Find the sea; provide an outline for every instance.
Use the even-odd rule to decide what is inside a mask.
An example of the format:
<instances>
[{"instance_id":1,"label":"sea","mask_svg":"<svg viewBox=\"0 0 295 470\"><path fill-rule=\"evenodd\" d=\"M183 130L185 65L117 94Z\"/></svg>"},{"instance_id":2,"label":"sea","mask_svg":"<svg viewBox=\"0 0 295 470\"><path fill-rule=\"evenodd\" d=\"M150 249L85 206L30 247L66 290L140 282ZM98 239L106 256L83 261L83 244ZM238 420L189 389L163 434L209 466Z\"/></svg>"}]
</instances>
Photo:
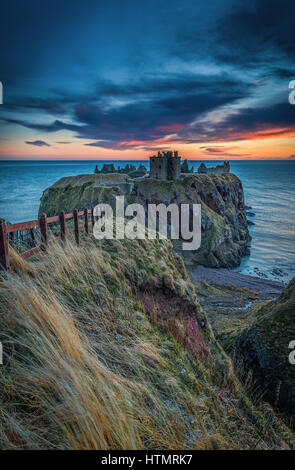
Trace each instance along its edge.
<instances>
[{"instance_id":1,"label":"sea","mask_svg":"<svg viewBox=\"0 0 295 470\"><path fill-rule=\"evenodd\" d=\"M231 172L237 175L243 183L246 205L250 207L249 212L255 215L248 217L255 224L249 227L252 238L251 251L250 256L244 257L240 266L234 270L242 273L287 282L295 275L295 161L263 161L259 160L253 161L231 161ZM93 173L96 163L100 169L103 164L111 161L27 161L12 161L0 160L0 217L12 223L30 220L37 218L40 199L44 190L62 177L67 176ZM142 163L149 170L149 161L121 161L112 161L116 167L131 163L137 167ZM189 161L196 171L201 161ZM219 162L212 161L205 162L207 166L215 166Z\"/></svg>"}]
</instances>

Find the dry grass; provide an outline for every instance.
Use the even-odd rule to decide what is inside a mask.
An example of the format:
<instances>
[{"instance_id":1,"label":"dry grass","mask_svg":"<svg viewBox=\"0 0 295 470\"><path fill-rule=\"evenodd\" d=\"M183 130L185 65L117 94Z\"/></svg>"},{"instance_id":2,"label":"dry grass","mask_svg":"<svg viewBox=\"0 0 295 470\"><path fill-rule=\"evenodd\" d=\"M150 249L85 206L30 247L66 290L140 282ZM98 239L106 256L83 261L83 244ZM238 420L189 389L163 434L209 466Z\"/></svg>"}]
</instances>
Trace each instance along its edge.
<instances>
[{"instance_id":1,"label":"dry grass","mask_svg":"<svg viewBox=\"0 0 295 470\"><path fill-rule=\"evenodd\" d=\"M206 336L210 350L210 356L203 361L194 357L167 331L159 330L156 317L150 318L135 294L136 288L149 282L158 285L165 279L174 279L170 286L175 295L184 296L194 302L200 314L194 287L190 282L181 260L174 252L169 242L146 241L100 242L83 241L80 249L68 243L65 250L59 246L51 247L47 256L41 254L28 264L12 252L13 274L3 277L0 288L1 311L0 316L1 338L4 351L4 364L1 368L0 385L1 408L0 413L0 446L4 449L136 449L144 448L167 449L193 448L198 449L245 449L253 447L263 430L265 441L259 441L257 448L294 448L294 435L268 410L268 426L265 430L265 408L252 405L234 375L231 363L208 329ZM179 332L183 325L179 317Z\"/></svg>"}]
</instances>

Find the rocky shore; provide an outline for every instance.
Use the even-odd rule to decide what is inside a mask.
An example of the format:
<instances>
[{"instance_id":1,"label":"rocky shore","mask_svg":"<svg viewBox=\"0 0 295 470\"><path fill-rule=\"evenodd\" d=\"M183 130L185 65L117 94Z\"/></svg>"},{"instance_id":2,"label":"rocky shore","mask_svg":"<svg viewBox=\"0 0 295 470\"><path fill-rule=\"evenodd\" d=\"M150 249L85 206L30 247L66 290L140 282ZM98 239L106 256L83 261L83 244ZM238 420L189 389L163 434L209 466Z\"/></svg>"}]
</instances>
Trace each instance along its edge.
<instances>
[{"instance_id":1,"label":"rocky shore","mask_svg":"<svg viewBox=\"0 0 295 470\"><path fill-rule=\"evenodd\" d=\"M199 265L197 266L193 266L190 270L192 277L195 281L207 281L218 286L235 286L241 288L253 290L256 293L263 298L274 298L281 294L286 285L283 282L260 278L259 277L247 275L232 271L228 269L221 268L217 269L204 267L204 266Z\"/></svg>"}]
</instances>

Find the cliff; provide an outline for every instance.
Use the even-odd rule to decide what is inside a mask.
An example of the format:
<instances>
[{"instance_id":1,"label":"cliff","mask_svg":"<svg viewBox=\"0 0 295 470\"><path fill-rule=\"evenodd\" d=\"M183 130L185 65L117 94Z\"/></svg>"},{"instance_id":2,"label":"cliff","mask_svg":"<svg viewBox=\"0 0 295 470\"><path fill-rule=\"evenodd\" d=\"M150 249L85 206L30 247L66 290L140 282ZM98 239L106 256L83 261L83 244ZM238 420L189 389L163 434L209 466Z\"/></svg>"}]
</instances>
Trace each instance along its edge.
<instances>
[{"instance_id":1,"label":"cliff","mask_svg":"<svg viewBox=\"0 0 295 470\"><path fill-rule=\"evenodd\" d=\"M106 175L82 175L74 177L63 178L44 191L41 200L39 213L45 212L49 216L58 214L60 210L71 211L75 208L81 209L93 206L100 202L108 203L114 205L116 195L124 195L126 203L139 202L146 208L148 203L183 204L201 203L202 209L202 242L199 250L182 252L181 247L181 241L173 241L175 249L184 257L186 263L191 264L197 263L212 267L234 267L239 265L243 256L249 253L250 236L247 223L242 182L234 175L229 173L221 175L212 175L198 174L185 176L175 181L163 181L149 178L139 179L133 179L125 175L118 174Z\"/></svg>"},{"instance_id":2,"label":"cliff","mask_svg":"<svg viewBox=\"0 0 295 470\"><path fill-rule=\"evenodd\" d=\"M4 360L0 376L0 400L6 405L0 408L0 448L5 449L169 449L295 449L295 436L275 415L267 404L253 405L235 376L230 361L214 337L207 319L198 302L196 288L191 282L182 260L175 252L170 241L130 240L100 241L84 236L79 247L72 245L69 239L65 247L54 245L48 248L46 255L41 252L27 263L11 252L12 272L10 276L3 275L0 284L0 330L3 336Z\"/></svg>"},{"instance_id":3,"label":"cliff","mask_svg":"<svg viewBox=\"0 0 295 470\"><path fill-rule=\"evenodd\" d=\"M253 373L253 377L255 384L255 388L272 404L278 409L287 413L288 420L295 423L295 365L290 364L288 358L291 351L289 347L290 342L295 340L294 328L295 320L295 277L278 298L271 302L264 303L256 308L252 315L247 327L241 332L240 332L236 341L236 354L242 361L245 368Z\"/></svg>"}]
</instances>

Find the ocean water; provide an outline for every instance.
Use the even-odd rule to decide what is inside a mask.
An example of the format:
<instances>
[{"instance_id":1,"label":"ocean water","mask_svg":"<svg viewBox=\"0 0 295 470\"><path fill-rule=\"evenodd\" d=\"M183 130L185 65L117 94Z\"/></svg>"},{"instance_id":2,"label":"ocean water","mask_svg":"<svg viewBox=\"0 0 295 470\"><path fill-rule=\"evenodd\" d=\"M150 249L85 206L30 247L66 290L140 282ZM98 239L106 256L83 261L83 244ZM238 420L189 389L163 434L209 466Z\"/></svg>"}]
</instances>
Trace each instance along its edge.
<instances>
[{"instance_id":1,"label":"ocean water","mask_svg":"<svg viewBox=\"0 0 295 470\"><path fill-rule=\"evenodd\" d=\"M241 179L244 187L246 204L252 207L251 212L255 213L254 217L249 218L256 224L250 227L252 238L251 254L243 259L241 266L235 269L243 273L287 281L295 275L295 161L232 161L230 170ZM93 173L96 163L100 169L104 162L84 161L0 161L0 217L12 223L34 219L37 215L42 192L61 177L80 174ZM149 162L143 161L128 161L137 167L142 162L149 169ZM200 162L194 161L189 164L197 168ZM120 161L113 164L123 166L126 162ZM206 166L214 166L217 162L212 162ZM275 268L282 271L273 271Z\"/></svg>"}]
</instances>

